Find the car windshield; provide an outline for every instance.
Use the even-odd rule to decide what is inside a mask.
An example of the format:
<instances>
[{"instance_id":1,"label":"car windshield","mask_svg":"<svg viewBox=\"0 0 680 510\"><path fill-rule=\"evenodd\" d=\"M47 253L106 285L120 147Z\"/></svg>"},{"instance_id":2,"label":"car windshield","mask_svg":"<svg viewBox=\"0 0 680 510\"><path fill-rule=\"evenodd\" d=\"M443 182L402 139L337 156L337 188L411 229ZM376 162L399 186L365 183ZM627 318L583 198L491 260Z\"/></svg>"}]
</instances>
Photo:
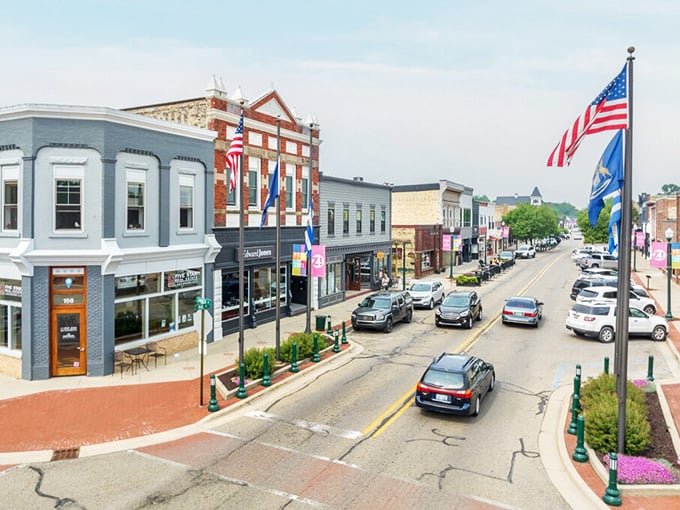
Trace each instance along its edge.
<instances>
[{"instance_id":1,"label":"car windshield","mask_svg":"<svg viewBox=\"0 0 680 510\"><path fill-rule=\"evenodd\" d=\"M430 284L424 283L413 283L409 288L410 291L418 291L425 292L430 290L431 286Z\"/></svg>"},{"instance_id":2,"label":"car windshield","mask_svg":"<svg viewBox=\"0 0 680 510\"><path fill-rule=\"evenodd\" d=\"M361 302L359 306L363 308L375 308L384 309L390 307L390 299L386 297L376 297L378 298L371 297L367 297Z\"/></svg>"},{"instance_id":3,"label":"car windshield","mask_svg":"<svg viewBox=\"0 0 680 510\"><path fill-rule=\"evenodd\" d=\"M448 296L447 296L443 303L444 306L457 307L464 307L468 305L470 300L468 295L461 295L453 294Z\"/></svg>"},{"instance_id":4,"label":"car windshield","mask_svg":"<svg viewBox=\"0 0 680 510\"><path fill-rule=\"evenodd\" d=\"M464 375L461 373L455 373L433 369L429 369L425 374L422 382L430 386L435 386L441 388L455 390L464 388Z\"/></svg>"},{"instance_id":5,"label":"car windshield","mask_svg":"<svg viewBox=\"0 0 680 510\"><path fill-rule=\"evenodd\" d=\"M517 308L530 309L534 308L534 303L531 301L523 299L511 299L506 302L506 307Z\"/></svg>"}]
</instances>

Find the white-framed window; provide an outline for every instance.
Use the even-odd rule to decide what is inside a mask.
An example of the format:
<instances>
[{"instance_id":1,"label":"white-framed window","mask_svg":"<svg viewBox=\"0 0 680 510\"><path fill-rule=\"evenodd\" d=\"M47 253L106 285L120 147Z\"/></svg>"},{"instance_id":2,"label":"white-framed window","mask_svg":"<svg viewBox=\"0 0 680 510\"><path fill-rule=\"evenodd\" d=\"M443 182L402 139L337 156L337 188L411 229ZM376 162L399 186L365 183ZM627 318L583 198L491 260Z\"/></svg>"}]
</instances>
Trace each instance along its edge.
<instances>
[{"instance_id":1,"label":"white-framed window","mask_svg":"<svg viewBox=\"0 0 680 510\"><path fill-rule=\"evenodd\" d=\"M298 147L296 142L288 141L286 141L285 144L286 148L286 152L292 154L297 154L297 147Z\"/></svg>"},{"instance_id":2,"label":"white-framed window","mask_svg":"<svg viewBox=\"0 0 680 510\"><path fill-rule=\"evenodd\" d=\"M248 145L257 146L262 146L262 135L263 134L250 131L247 132L248 140Z\"/></svg>"},{"instance_id":3,"label":"white-framed window","mask_svg":"<svg viewBox=\"0 0 680 510\"><path fill-rule=\"evenodd\" d=\"M260 158L248 157L248 170L247 174L248 184L248 207L250 208L259 209L260 181L260 172L261 162Z\"/></svg>"},{"instance_id":4,"label":"white-framed window","mask_svg":"<svg viewBox=\"0 0 680 510\"><path fill-rule=\"evenodd\" d=\"M286 164L286 177L285 181L286 185L286 210L294 210L295 206L294 199L294 193L295 165L291 164Z\"/></svg>"},{"instance_id":5,"label":"white-framed window","mask_svg":"<svg viewBox=\"0 0 680 510\"><path fill-rule=\"evenodd\" d=\"M126 173L127 186L127 201L126 205L127 231L141 231L145 230L145 208L146 172L142 170L136 170L128 169Z\"/></svg>"},{"instance_id":6,"label":"white-framed window","mask_svg":"<svg viewBox=\"0 0 680 510\"><path fill-rule=\"evenodd\" d=\"M0 231L4 231L9 232L18 230L19 196L19 166L0 166L0 177L1 181L0 196L0 201L2 205L0 212Z\"/></svg>"},{"instance_id":7,"label":"white-framed window","mask_svg":"<svg viewBox=\"0 0 680 510\"><path fill-rule=\"evenodd\" d=\"M272 135L268 135L267 140L267 146L269 149L276 150L278 147L278 139L277 137Z\"/></svg>"},{"instance_id":8,"label":"white-framed window","mask_svg":"<svg viewBox=\"0 0 680 510\"><path fill-rule=\"evenodd\" d=\"M181 174L179 177L179 229L190 230L194 228L194 203L195 179L193 175Z\"/></svg>"},{"instance_id":9,"label":"white-framed window","mask_svg":"<svg viewBox=\"0 0 680 510\"><path fill-rule=\"evenodd\" d=\"M53 225L55 231L84 231L82 213L84 204L83 189L83 181L84 171L82 166L54 166L54 212Z\"/></svg>"},{"instance_id":10,"label":"white-framed window","mask_svg":"<svg viewBox=\"0 0 680 510\"><path fill-rule=\"evenodd\" d=\"M309 167L302 166L302 170L301 191L302 198L302 202L301 207L304 212L309 208L310 200L310 191Z\"/></svg>"}]
</instances>

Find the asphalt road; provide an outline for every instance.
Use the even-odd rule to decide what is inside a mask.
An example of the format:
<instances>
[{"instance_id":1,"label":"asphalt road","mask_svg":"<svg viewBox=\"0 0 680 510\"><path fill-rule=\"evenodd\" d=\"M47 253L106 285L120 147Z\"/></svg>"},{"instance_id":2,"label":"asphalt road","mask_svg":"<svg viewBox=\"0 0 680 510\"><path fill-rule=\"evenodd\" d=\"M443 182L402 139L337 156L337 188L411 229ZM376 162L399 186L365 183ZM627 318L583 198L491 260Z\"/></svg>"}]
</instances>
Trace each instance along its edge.
<instances>
[{"instance_id":1,"label":"asphalt road","mask_svg":"<svg viewBox=\"0 0 680 510\"><path fill-rule=\"evenodd\" d=\"M565 509L569 507L547 477L538 447L538 437L547 401L555 388L572 383L576 363L582 364L584 378L601 372L605 355L613 359L613 346L574 336L563 327L566 314L572 303L567 294L577 273L566 246L529 260L519 260L512 270L479 288L484 308L484 321L475 323L473 330L434 327L434 311L417 309L412 324L399 323L390 334L366 331L351 334L350 340L359 346L345 364L276 390L216 423L202 434L138 450L97 457L23 466L0 478L0 508L31 508L139 509L148 507L176 509L233 508L366 508ZM469 351L496 365L497 388L484 399L479 417L457 417L424 412L412 403L416 382L434 355L444 352ZM504 300L514 294L534 295L546 303L540 328L503 326L498 318ZM630 378L644 378L648 356L655 355L655 372L660 378L669 370L665 360L671 358L666 344L634 339L629 346Z\"/></svg>"}]
</instances>

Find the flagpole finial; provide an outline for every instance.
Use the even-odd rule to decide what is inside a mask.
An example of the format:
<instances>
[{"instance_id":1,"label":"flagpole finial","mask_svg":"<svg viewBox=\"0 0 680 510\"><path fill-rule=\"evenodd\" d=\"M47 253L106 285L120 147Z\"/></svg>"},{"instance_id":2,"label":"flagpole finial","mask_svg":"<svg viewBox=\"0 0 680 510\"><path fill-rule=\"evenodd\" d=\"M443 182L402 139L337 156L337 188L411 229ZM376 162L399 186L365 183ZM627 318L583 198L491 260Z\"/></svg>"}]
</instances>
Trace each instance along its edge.
<instances>
[{"instance_id":1,"label":"flagpole finial","mask_svg":"<svg viewBox=\"0 0 680 510\"><path fill-rule=\"evenodd\" d=\"M633 52L634 54L635 48L634 46L633 46L631 46L627 48L627 52L632 56Z\"/></svg>"}]
</instances>

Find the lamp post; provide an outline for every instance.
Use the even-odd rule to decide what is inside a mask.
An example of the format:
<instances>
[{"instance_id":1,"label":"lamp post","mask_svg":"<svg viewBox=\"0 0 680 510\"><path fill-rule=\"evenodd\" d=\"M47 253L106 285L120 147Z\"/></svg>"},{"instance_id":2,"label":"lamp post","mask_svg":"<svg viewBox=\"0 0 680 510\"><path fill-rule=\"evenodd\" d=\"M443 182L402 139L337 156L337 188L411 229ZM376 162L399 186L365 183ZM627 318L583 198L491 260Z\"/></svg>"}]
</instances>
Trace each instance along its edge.
<instances>
[{"instance_id":1,"label":"lamp post","mask_svg":"<svg viewBox=\"0 0 680 510\"><path fill-rule=\"evenodd\" d=\"M454 255L453 246L453 237L454 227L450 227L450 232L451 236L450 241L450 251L449 249L450 257L450 270L449 279L452 280L453 278L453 259Z\"/></svg>"},{"instance_id":2,"label":"lamp post","mask_svg":"<svg viewBox=\"0 0 680 510\"><path fill-rule=\"evenodd\" d=\"M406 266L405 268L406 260L406 253L405 251L406 241L402 242L402 290L406 290L405 278L406 276Z\"/></svg>"},{"instance_id":3,"label":"lamp post","mask_svg":"<svg viewBox=\"0 0 680 510\"><path fill-rule=\"evenodd\" d=\"M673 231L670 227L665 230L665 235L667 242L667 251L666 255L667 259L667 310L665 316L666 320L672 320L673 316L671 310L671 275L672 267L671 246L671 242L673 238Z\"/></svg>"},{"instance_id":4,"label":"lamp post","mask_svg":"<svg viewBox=\"0 0 680 510\"><path fill-rule=\"evenodd\" d=\"M637 235L638 227L636 223L633 228L633 242L632 246L633 252L633 271L637 273L636 263L637 241Z\"/></svg>"}]
</instances>

